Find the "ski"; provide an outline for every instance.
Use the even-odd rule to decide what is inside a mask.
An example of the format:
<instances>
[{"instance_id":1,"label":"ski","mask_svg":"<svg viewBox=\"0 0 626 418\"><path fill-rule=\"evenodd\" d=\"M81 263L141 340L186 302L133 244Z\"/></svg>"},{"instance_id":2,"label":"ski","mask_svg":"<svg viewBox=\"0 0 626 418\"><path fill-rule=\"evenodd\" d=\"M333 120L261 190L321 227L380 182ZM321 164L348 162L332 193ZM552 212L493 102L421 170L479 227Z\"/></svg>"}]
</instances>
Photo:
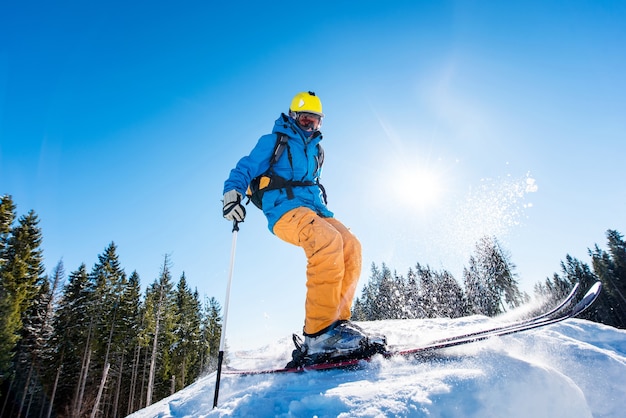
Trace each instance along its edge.
<instances>
[{"instance_id":1,"label":"ski","mask_svg":"<svg viewBox=\"0 0 626 418\"><path fill-rule=\"evenodd\" d=\"M425 354L429 352L442 349L484 340L496 336L502 336L546 326L556 323L578 316L592 305L600 294L601 288L601 282L597 281L579 302L571 308L554 317L546 317L542 319L523 323L506 327L500 327L475 333L468 334L441 340L421 346L417 348L393 351L382 354L387 357Z\"/></svg>"},{"instance_id":2,"label":"ski","mask_svg":"<svg viewBox=\"0 0 626 418\"><path fill-rule=\"evenodd\" d=\"M497 327L490 328L485 330L481 330L433 341L430 344L444 343L452 339L459 339L473 337L485 334L489 334L495 332L503 331L506 329L517 327L532 323L536 323L550 317L564 309L574 298L579 287L579 283L577 282L569 293L559 304L549 311L539 315Z\"/></svg>"},{"instance_id":3,"label":"ski","mask_svg":"<svg viewBox=\"0 0 626 418\"><path fill-rule=\"evenodd\" d=\"M392 349L361 358L350 358L291 368L282 368L262 370L245 370L227 369L223 373L234 375L249 375L295 373L336 369L357 368L369 362L378 354L385 358L404 357L415 357L426 356L436 351L484 340L489 338L503 336L534 329L557 323L579 315L591 306L600 294L601 288L601 282L596 282L588 291L582 299L571 308L564 309L573 300L578 284L559 305L548 312L529 319L520 321L510 324L433 341L415 348L405 349Z\"/></svg>"}]
</instances>

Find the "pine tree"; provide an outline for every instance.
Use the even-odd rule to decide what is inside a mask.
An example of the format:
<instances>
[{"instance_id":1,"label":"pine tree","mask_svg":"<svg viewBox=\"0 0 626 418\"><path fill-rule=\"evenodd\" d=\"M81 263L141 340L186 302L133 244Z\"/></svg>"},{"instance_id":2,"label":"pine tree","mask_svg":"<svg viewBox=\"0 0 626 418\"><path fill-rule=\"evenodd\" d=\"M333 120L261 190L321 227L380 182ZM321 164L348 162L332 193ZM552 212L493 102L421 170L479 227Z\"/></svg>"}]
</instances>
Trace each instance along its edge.
<instances>
[{"instance_id":1,"label":"pine tree","mask_svg":"<svg viewBox=\"0 0 626 418\"><path fill-rule=\"evenodd\" d=\"M465 267L463 271L464 284L469 313L490 316L496 315L498 311L499 302L495 293L494 289L488 281L483 272L480 264L474 256L471 256L469 260L469 267Z\"/></svg>"},{"instance_id":2,"label":"pine tree","mask_svg":"<svg viewBox=\"0 0 626 418\"><path fill-rule=\"evenodd\" d=\"M161 396L168 394L162 385L168 381L171 375L171 354L169 349L174 339L172 334L174 305L173 300L169 257L166 254L159 278L146 291L146 328L151 335L151 348L146 399L146 407L152 403L154 394ZM160 360L158 365L156 359Z\"/></svg>"},{"instance_id":3,"label":"pine tree","mask_svg":"<svg viewBox=\"0 0 626 418\"><path fill-rule=\"evenodd\" d=\"M197 292L191 292L187 285L186 278L184 272L180 279L175 293L176 309L176 325L174 331L176 342L172 352L173 360L173 371L176 378L176 388L181 389L198 376L200 369L200 343L201 307Z\"/></svg>"},{"instance_id":4,"label":"pine tree","mask_svg":"<svg viewBox=\"0 0 626 418\"><path fill-rule=\"evenodd\" d=\"M380 290L383 279L383 272L372 262L370 279L363 289L360 298L359 296L353 306L353 315L355 319L363 321L370 321L382 319L382 315L379 297ZM387 268L386 267L383 262L383 269Z\"/></svg>"},{"instance_id":5,"label":"pine tree","mask_svg":"<svg viewBox=\"0 0 626 418\"><path fill-rule=\"evenodd\" d=\"M394 279L393 281L391 270L383 263L380 271L378 272L378 276L373 281L377 286L377 290L375 293L375 299L373 308L374 314L374 320L390 319L395 317L395 315L392 311L394 308L394 296L395 292Z\"/></svg>"},{"instance_id":6,"label":"pine tree","mask_svg":"<svg viewBox=\"0 0 626 418\"><path fill-rule=\"evenodd\" d=\"M90 275L91 284L93 289L93 300L90 311L95 320L94 335L92 347L93 351L93 370L89 371L91 377L86 383L86 391L89 395L89 401L85 406L92 410L91 398L95 399L106 371L107 378L119 375L123 366L124 342L124 335L126 331L124 327L124 314L121 310L122 300L127 282L126 275L121 267L115 243L111 242L106 248L104 252L98 256L98 261L94 266ZM116 394L108 390L103 393L102 403L105 407L97 407L106 414L108 406L115 404L111 399ZM107 385L108 389L112 385Z\"/></svg>"},{"instance_id":7,"label":"pine tree","mask_svg":"<svg viewBox=\"0 0 626 418\"><path fill-rule=\"evenodd\" d=\"M54 402L54 398L56 391L56 376L57 378L55 359L55 347L53 340L55 333L56 312L61 295L61 291L65 277L65 268L62 260L60 260L52 271L52 275L50 279L50 291L46 299L46 311L42 325L42 337L44 340L44 346L41 355L41 363L40 370L43 374L42 379L44 386L42 406L41 417L44 410L51 412Z\"/></svg>"},{"instance_id":8,"label":"pine tree","mask_svg":"<svg viewBox=\"0 0 626 418\"><path fill-rule=\"evenodd\" d=\"M437 297L438 303L438 317L457 318L467 315L467 309L464 290L450 272L445 270L436 274L438 286Z\"/></svg>"},{"instance_id":9,"label":"pine tree","mask_svg":"<svg viewBox=\"0 0 626 418\"><path fill-rule=\"evenodd\" d=\"M12 226L16 216L16 207L11 196L5 195L0 198L0 272L7 261L8 257L6 250Z\"/></svg>"},{"instance_id":10,"label":"pine tree","mask_svg":"<svg viewBox=\"0 0 626 418\"><path fill-rule=\"evenodd\" d=\"M78 269L70 274L59 303L55 320L52 342L54 349L54 369L59 374L58 385L55 396L55 408L57 412L72 411L77 402L80 390L79 386L84 374L84 353L89 341L90 330L93 326L92 319L88 313L90 309L92 297L92 292L86 267L83 263Z\"/></svg>"},{"instance_id":11,"label":"pine tree","mask_svg":"<svg viewBox=\"0 0 626 418\"><path fill-rule=\"evenodd\" d=\"M387 319L389 303L391 296L391 272L383 262L381 270L372 262L370 279L363 290L362 295L357 301L357 307L363 311L357 312L357 316L362 320L376 320Z\"/></svg>"},{"instance_id":12,"label":"pine tree","mask_svg":"<svg viewBox=\"0 0 626 418\"><path fill-rule=\"evenodd\" d=\"M3 196L0 201L0 382L4 381L6 377L11 363L12 351L19 337L17 330L20 326L19 322L17 302L13 293L14 284L10 283L11 277L9 276L8 267L9 256L8 249L11 230L16 214L16 207L13 203L11 196Z\"/></svg>"},{"instance_id":13,"label":"pine tree","mask_svg":"<svg viewBox=\"0 0 626 418\"><path fill-rule=\"evenodd\" d=\"M407 274L407 278L405 286L405 304L404 308L407 319L414 319L427 317L426 313L421 305L420 290L418 282L418 278L419 274L415 272L411 267ZM419 266L418 262L417 266Z\"/></svg>"},{"instance_id":14,"label":"pine tree","mask_svg":"<svg viewBox=\"0 0 626 418\"><path fill-rule=\"evenodd\" d=\"M562 276L555 274L553 278L553 283L558 283L557 288L566 288L568 292L578 282L581 289L587 289L598 280L598 277L595 275L587 264L567 254L565 261L561 261L561 266ZM604 292L602 292L598 298L592 309L588 310L580 315L579 318L591 320L597 322L601 322L600 318L611 314L605 311L607 309ZM562 298L566 292L561 293Z\"/></svg>"},{"instance_id":15,"label":"pine tree","mask_svg":"<svg viewBox=\"0 0 626 418\"><path fill-rule=\"evenodd\" d=\"M217 369L217 363L222 325L221 307L216 298L212 297L205 301L204 311L201 331L202 353L200 361L201 367L201 373L206 373L211 372Z\"/></svg>"},{"instance_id":16,"label":"pine tree","mask_svg":"<svg viewBox=\"0 0 626 418\"><path fill-rule=\"evenodd\" d=\"M102 370L109 361L111 354L119 348L115 344L120 333L119 318L124 315L119 312L123 294L127 281L126 276L120 264L116 245L112 242L98 258L98 262L94 266L91 273L91 277L94 297L91 312L98 320L96 338L100 343L96 348L101 351L99 357L103 359Z\"/></svg>"},{"instance_id":17,"label":"pine tree","mask_svg":"<svg viewBox=\"0 0 626 418\"><path fill-rule=\"evenodd\" d=\"M16 350L16 361L14 366L20 386L15 389L21 390L19 410L18 415L31 416L31 410L42 411L46 400L44 383L45 379L46 366L49 362L51 354L50 341L53 333L54 307L58 290L64 277L63 262L59 262L53 271L51 279L44 277L42 283L38 285L38 293L24 315L23 326L21 333L21 337Z\"/></svg>"},{"instance_id":18,"label":"pine tree","mask_svg":"<svg viewBox=\"0 0 626 418\"><path fill-rule=\"evenodd\" d=\"M472 312L492 316L506 311L506 306L513 308L521 305L526 299L519 289L515 271L515 266L510 260L510 255L505 252L495 237L484 237L476 243L475 255L470 258L469 268L464 269L464 279L468 303Z\"/></svg>"},{"instance_id":19,"label":"pine tree","mask_svg":"<svg viewBox=\"0 0 626 418\"><path fill-rule=\"evenodd\" d=\"M36 403L42 393L40 368L45 346L51 332L50 324L48 316L49 306L52 302L52 294L49 282L45 281L39 288L39 292L27 310L24 315L20 341L17 346L14 366L20 387L16 388L21 391L18 416L24 415L29 416L33 398Z\"/></svg>"},{"instance_id":20,"label":"pine tree","mask_svg":"<svg viewBox=\"0 0 626 418\"><path fill-rule=\"evenodd\" d=\"M0 222L2 226L2 253L0 257L2 264L0 271L0 336L2 340L0 347L0 375L3 382L10 376L10 386L16 390L6 396L13 397L13 401L23 405L23 401L15 399L21 395L25 377L23 373L23 362L27 360L22 356L14 357L14 353L28 351L28 349L22 350L18 344L22 338L27 315L39 296L41 287L45 281L42 251L40 247L42 238L38 217L32 210L26 215L19 218L18 223L6 235L7 223L12 218L11 211L15 210L10 199L5 196L2 201L2 218Z\"/></svg>"},{"instance_id":21,"label":"pine tree","mask_svg":"<svg viewBox=\"0 0 626 418\"><path fill-rule=\"evenodd\" d=\"M603 285L603 292L602 296L596 305L596 319L605 324L621 328L626 328L626 242L624 242L620 233L614 230L608 230L606 234L607 235L609 251L608 252L601 250L596 244L593 251L588 251L592 258L593 270Z\"/></svg>"},{"instance_id":22,"label":"pine tree","mask_svg":"<svg viewBox=\"0 0 626 418\"><path fill-rule=\"evenodd\" d=\"M383 319L404 319L405 317L404 309L403 290L404 285L402 276L395 273L395 271L392 275L390 269L383 270L383 276L381 284L381 289L379 295L379 301L382 312Z\"/></svg>"},{"instance_id":23,"label":"pine tree","mask_svg":"<svg viewBox=\"0 0 626 418\"><path fill-rule=\"evenodd\" d=\"M428 266L423 266L418 263L416 266L416 272L418 280L417 284L419 291L419 305L423 313L424 317L433 318L438 316L437 311L437 284L434 277L434 274Z\"/></svg>"},{"instance_id":24,"label":"pine tree","mask_svg":"<svg viewBox=\"0 0 626 418\"><path fill-rule=\"evenodd\" d=\"M110 389L106 394L105 411L107 416L124 416L128 414L128 404L130 400L131 383L133 378L134 358L134 349L138 343L138 337L142 314L140 296L140 282L138 272L133 272L128 280L124 280L117 308L117 313L111 340L111 349L109 378L112 384L108 385Z\"/></svg>"},{"instance_id":25,"label":"pine tree","mask_svg":"<svg viewBox=\"0 0 626 418\"><path fill-rule=\"evenodd\" d=\"M124 298L123 299L126 306L124 310L126 313L125 318L128 323L127 344L128 349L127 354L131 363L129 367L125 369L125 373L123 378L125 390L121 391L125 396L124 401L119 408L122 408L125 402L127 409L120 409L120 415L128 415L136 410L135 403L135 399L141 399L141 394L137 391L138 385L141 355L141 349L147 345L142 343L144 335L142 325L143 325L144 311L143 305L140 300L140 279L138 274L135 270L129 278Z\"/></svg>"},{"instance_id":26,"label":"pine tree","mask_svg":"<svg viewBox=\"0 0 626 418\"><path fill-rule=\"evenodd\" d=\"M445 270L438 272L433 270L428 266L423 266L418 263L416 269L418 280L419 296L419 300L422 316L431 318L440 317L454 318L462 316L467 313L465 298L463 290L452 274Z\"/></svg>"}]
</instances>

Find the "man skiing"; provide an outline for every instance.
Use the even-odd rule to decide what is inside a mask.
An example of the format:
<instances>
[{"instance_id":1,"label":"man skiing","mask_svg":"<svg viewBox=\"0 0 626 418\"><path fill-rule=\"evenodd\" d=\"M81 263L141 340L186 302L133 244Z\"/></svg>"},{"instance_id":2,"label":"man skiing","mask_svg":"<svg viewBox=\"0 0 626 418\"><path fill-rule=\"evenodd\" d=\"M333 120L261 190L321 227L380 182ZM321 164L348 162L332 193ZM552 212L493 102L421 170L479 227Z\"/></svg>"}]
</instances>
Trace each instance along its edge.
<instances>
[{"instance_id":1,"label":"man skiing","mask_svg":"<svg viewBox=\"0 0 626 418\"><path fill-rule=\"evenodd\" d=\"M357 326L350 322L352 302L361 270L361 246L358 240L333 214L326 206L324 190L319 181L323 160L323 150L319 144L322 139L320 129L324 116L320 99L311 91L296 94L291 103L288 114L281 114L275 122L272 134L262 136L248 156L241 158L224 183L223 214L226 219L241 223L245 216L243 198L252 180L262 175L266 178L259 186L262 190L262 209L267 219L269 230L284 241L302 247L308 260L307 271L304 334L304 342L301 346L293 336L298 349L294 354L294 361L298 355L310 362L317 362L330 357L359 355L375 343ZM281 140L286 150L277 151Z\"/></svg>"}]
</instances>

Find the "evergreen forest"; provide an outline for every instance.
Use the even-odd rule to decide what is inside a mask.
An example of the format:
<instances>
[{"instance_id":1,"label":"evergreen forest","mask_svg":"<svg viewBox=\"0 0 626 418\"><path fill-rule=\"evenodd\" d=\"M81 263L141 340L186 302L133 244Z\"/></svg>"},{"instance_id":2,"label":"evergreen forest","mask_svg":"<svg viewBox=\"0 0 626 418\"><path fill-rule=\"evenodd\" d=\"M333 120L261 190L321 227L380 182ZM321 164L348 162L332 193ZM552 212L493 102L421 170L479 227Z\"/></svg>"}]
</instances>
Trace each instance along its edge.
<instances>
[{"instance_id":1,"label":"evergreen forest","mask_svg":"<svg viewBox=\"0 0 626 418\"><path fill-rule=\"evenodd\" d=\"M462 282L457 281L447 270L438 271L419 263L408 271L406 277L393 272L383 263L381 268L372 263L370 279L355 302L353 309L353 319L364 321L391 319L432 318L436 317L457 318L472 315L497 316L531 301L530 295L520 291L515 266L511 260L511 255L501 246L496 237L484 237L476 243L474 251L462 273ZM534 285L534 298L542 304L535 310L542 310L557 303L571 291L577 282L586 291L595 281L601 281L603 290L594 306L578 317L619 328L626 329L626 242L617 230L606 230L608 252L596 245L588 251L592 266L569 255L561 263L561 271Z\"/></svg>"},{"instance_id":2,"label":"evergreen forest","mask_svg":"<svg viewBox=\"0 0 626 418\"><path fill-rule=\"evenodd\" d=\"M0 417L122 417L151 404L190 384L200 376L216 370L222 321L220 305L214 297L200 297L197 291L190 289L184 273L175 281L171 274L171 260L165 255L158 277L143 290L136 270L128 276L120 264L116 245L111 241L90 269L83 263L67 275L62 260L47 274L43 264L42 233L37 215L33 210L18 218L16 206L11 196L4 195L0 199ZM483 237L476 244L459 281L451 273L418 263L403 276L386 266L372 264L369 279L353 306L353 319L363 321L388 319L455 318L471 315L496 316L525 304L532 298L520 290L515 266L510 255L495 237ZM583 318L626 329L626 242L618 231L610 230L606 233L608 252L597 245L588 250L591 265L568 255L561 263L561 271L534 285L534 298L543 303L539 310L563 298L578 281L584 290L600 279L604 290L592 309L584 313Z\"/></svg>"},{"instance_id":3,"label":"evergreen forest","mask_svg":"<svg viewBox=\"0 0 626 418\"><path fill-rule=\"evenodd\" d=\"M141 294L139 275L135 271L128 276L120 265L115 243L108 245L90 270L83 264L66 276L64 265L60 260L50 274L46 276L41 248L42 234L34 210L16 220L16 207L10 196L4 196L0 202L0 417L123 417L169 395L191 383L202 374L216 370L221 328L221 307L215 298L200 299L198 292L190 290L184 272L176 284L171 276L169 256L165 256L158 278Z\"/></svg>"}]
</instances>

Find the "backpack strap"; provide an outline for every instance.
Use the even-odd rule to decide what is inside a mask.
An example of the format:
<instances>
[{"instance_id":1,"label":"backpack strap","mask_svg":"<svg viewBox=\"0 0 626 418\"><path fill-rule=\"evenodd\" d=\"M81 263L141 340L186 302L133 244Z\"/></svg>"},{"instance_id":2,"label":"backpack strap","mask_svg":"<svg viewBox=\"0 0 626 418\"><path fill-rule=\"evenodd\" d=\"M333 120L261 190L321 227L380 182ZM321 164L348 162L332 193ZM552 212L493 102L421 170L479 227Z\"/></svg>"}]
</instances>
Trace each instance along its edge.
<instances>
[{"instance_id":1,"label":"backpack strap","mask_svg":"<svg viewBox=\"0 0 626 418\"><path fill-rule=\"evenodd\" d=\"M278 160L281 156L286 148L288 148L288 142L289 138L286 134L282 133L277 133L277 139L272 156L270 160L270 171L272 170L273 166ZM290 164L292 165L290 152L288 152L289 156Z\"/></svg>"},{"instance_id":2,"label":"backpack strap","mask_svg":"<svg viewBox=\"0 0 626 418\"><path fill-rule=\"evenodd\" d=\"M270 161L270 166L266 174L257 177L251 181L247 192L248 202L252 201L257 207L262 208L262 197L264 192L268 190L285 189L288 199L294 199L293 187L300 187L317 185L320 189L325 203L327 203L327 197L325 189L319 182L319 178L314 181L304 181L288 180L274 173L274 165L282 155L286 148L290 165L293 169L292 155L288 143L289 137L283 133L277 133L277 140ZM320 144L317 144L318 153L317 160L318 167L322 166L324 159L324 151Z\"/></svg>"}]
</instances>

